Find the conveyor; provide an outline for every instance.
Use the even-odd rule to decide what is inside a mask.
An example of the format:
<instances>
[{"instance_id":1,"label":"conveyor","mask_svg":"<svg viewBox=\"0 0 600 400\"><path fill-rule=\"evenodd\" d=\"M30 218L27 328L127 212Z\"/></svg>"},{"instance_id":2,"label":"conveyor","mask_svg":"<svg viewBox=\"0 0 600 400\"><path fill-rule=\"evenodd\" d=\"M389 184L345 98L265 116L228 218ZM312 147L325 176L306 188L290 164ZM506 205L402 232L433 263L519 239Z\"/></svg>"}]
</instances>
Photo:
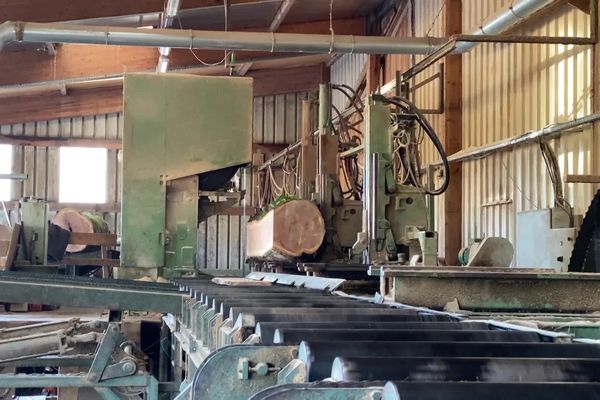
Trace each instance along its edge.
<instances>
[{"instance_id":1,"label":"conveyor","mask_svg":"<svg viewBox=\"0 0 600 400\"><path fill-rule=\"evenodd\" d=\"M571 336L487 321L468 320L456 315L394 304L378 304L355 297L311 288L324 286L323 278L313 278L300 284L276 285L263 287L217 286L207 279L195 278L174 281L191 296L186 298L178 329L173 318L164 318L173 328L173 360L180 360L181 378L188 383L192 399L378 399L494 399L563 399L571 398L600 399L600 345L574 342Z\"/></svg>"},{"instance_id":2,"label":"conveyor","mask_svg":"<svg viewBox=\"0 0 600 400\"><path fill-rule=\"evenodd\" d=\"M166 313L178 313L181 309L182 294L177 287L167 283L142 282L131 280L91 278L49 274L0 271L0 302L27 303L105 309L116 311L123 311L127 310Z\"/></svg>"},{"instance_id":3,"label":"conveyor","mask_svg":"<svg viewBox=\"0 0 600 400\"><path fill-rule=\"evenodd\" d=\"M147 392L181 387L181 398L242 400L249 399L443 399L600 399L600 344L575 340L570 335L520 327L491 320L471 320L458 315L393 303L379 304L374 299L353 296L331 289L339 287L340 282L316 277L297 277L253 273L253 279L274 282L266 286L256 286L256 282L237 281L231 286L215 284L207 277L179 278L168 284L115 280L106 281L30 274L1 273L0 290L15 285L32 290L37 287L68 288L70 294L57 299L43 290L27 293L28 298L43 303L50 298L63 305L74 305L87 293L95 293L101 301L95 307L130 309L129 300L137 308L149 311L158 309L157 303L163 302L165 327L161 345L167 358L161 365L173 366L156 382L149 374L127 377L128 386L145 386L148 381L153 385ZM59 384L81 386L121 385L119 380L100 382L75 376L59 376ZM5 387L24 387L32 383L24 376L0 376L0 384ZM16 295L16 288L0 292L0 301L8 301ZM80 366L84 371L94 365L89 355ZM37 382L41 379L58 382L49 376L29 376Z\"/></svg>"}]
</instances>

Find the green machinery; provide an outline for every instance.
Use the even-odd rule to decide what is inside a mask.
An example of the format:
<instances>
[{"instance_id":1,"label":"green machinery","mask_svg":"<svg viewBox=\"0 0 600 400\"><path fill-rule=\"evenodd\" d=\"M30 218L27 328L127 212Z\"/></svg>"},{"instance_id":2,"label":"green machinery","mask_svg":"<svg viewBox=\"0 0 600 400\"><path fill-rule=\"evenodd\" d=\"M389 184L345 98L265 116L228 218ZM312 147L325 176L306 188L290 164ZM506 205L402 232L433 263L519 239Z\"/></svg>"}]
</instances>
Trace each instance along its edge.
<instances>
[{"instance_id":1,"label":"green machinery","mask_svg":"<svg viewBox=\"0 0 600 400\"><path fill-rule=\"evenodd\" d=\"M284 158L282 169L290 169L284 163L293 156L295 150L300 149L296 162L300 164L296 197L315 201L322 213L327 228L322 248L318 253L307 258L301 268L323 271L329 268L354 270L353 266L360 268L373 263L387 263L437 265L438 237L432 226L430 214L433 208L430 193L440 194L443 190L437 192L420 184L424 175L417 166L420 148L417 138L419 126L426 125L434 137L434 131L415 107L397 106L391 100L379 95L369 96L363 108L356 105L356 92L354 101L355 115L360 115L363 127L360 138L341 132L345 126L357 126L361 123L341 113L331 104L332 89L346 90L335 85L321 85L319 96L319 128L315 133L303 134L302 140L283 151L258 168L258 172L273 177L272 169L276 160ZM354 163L354 176L351 183L344 163L351 158ZM353 188L351 196L345 195L344 186ZM261 258L260 263L270 264ZM333 110L338 114L332 118ZM266 177L263 182L269 183Z\"/></svg>"},{"instance_id":2,"label":"green machinery","mask_svg":"<svg viewBox=\"0 0 600 400\"><path fill-rule=\"evenodd\" d=\"M391 124L394 118L405 121L408 128L403 132L413 136L412 116L400 113L396 114L385 98L370 96L365 110L364 157L364 179L363 212L366 216L363 221L363 227L353 248L353 254L363 253L364 263L382 261L421 262L425 265L437 265L437 233L428 230L428 214L425 191L415 186L398 183L397 174L393 164L394 142L398 128L401 124Z\"/></svg>"},{"instance_id":3,"label":"green machinery","mask_svg":"<svg viewBox=\"0 0 600 400\"><path fill-rule=\"evenodd\" d=\"M130 74L125 76L124 83L123 191L122 196L121 276L157 275L172 276L195 270L198 222L207 216L208 196L224 186L233 176L239 167L251 162L252 118L252 81L248 79L235 79L219 77L200 77L185 75ZM220 197L236 197L230 193ZM242 194L237 194L238 201Z\"/></svg>"}]
</instances>

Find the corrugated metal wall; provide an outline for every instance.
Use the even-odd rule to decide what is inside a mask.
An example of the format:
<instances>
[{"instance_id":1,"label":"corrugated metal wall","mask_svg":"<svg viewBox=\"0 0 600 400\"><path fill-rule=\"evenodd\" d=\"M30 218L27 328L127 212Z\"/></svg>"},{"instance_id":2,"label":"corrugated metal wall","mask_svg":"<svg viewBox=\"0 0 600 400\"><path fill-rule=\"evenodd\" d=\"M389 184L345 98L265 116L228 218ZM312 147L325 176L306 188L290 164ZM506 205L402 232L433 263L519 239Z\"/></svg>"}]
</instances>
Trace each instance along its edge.
<instances>
[{"instance_id":1,"label":"corrugated metal wall","mask_svg":"<svg viewBox=\"0 0 600 400\"><path fill-rule=\"evenodd\" d=\"M364 78L365 70L368 56L364 54L347 54L341 56L332 64L330 72L331 82L332 83L340 85L346 85L354 89L356 89ZM349 104L349 100L341 92L334 90L332 94L332 104L342 112L344 111Z\"/></svg>"},{"instance_id":2,"label":"corrugated metal wall","mask_svg":"<svg viewBox=\"0 0 600 400\"><path fill-rule=\"evenodd\" d=\"M14 173L24 173L28 175L27 181L13 181L11 188L11 199L18 200L24 197L31 197L45 199L51 202L57 202L59 197L59 147L53 147L13 146L12 169ZM46 121L0 126L0 135L33 137L56 138L120 139L122 135L122 113L113 113L94 116L69 118ZM117 150L108 150L107 203L120 203L120 162ZM118 230L119 219L117 213L102 213L112 231Z\"/></svg>"},{"instance_id":3,"label":"corrugated metal wall","mask_svg":"<svg viewBox=\"0 0 600 400\"><path fill-rule=\"evenodd\" d=\"M463 56L463 148L478 146L591 113L591 89L592 53L589 47L552 45L502 44L482 44ZM473 238L488 236L504 236L514 242L516 235L516 214L521 211L552 206L554 200L552 187L537 144L463 164L463 245ZM591 129L553 141L560 163L563 177L567 174L591 174L600 172L593 164L598 157ZM569 5L565 5L540 18L532 20L523 34L589 36L589 16ZM417 0L415 4L415 36L443 36L443 0ZM510 6L512 0L463 0L463 31L467 32L479 26L486 18ZM582 213L587 207L594 190L591 184L567 184L565 188L568 199L575 207L576 213ZM415 97L416 104L423 108L437 108L439 85L438 81L417 91ZM389 56L386 61L386 81L392 80L396 69L404 69L411 63L410 56ZM430 120L440 135L451 134L444 131L442 116L429 115ZM442 202L438 200L436 208L438 229L444 226ZM434 66L418 76L414 83L420 82L437 73L438 68ZM424 163L437 158L431 146L425 146L423 154ZM408 20L399 36L408 36Z\"/></svg>"},{"instance_id":4,"label":"corrugated metal wall","mask_svg":"<svg viewBox=\"0 0 600 400\"><path fill-rule=\"evenodd\" d=\"M271 96L257 97L254 100L254 143L265 144L288 144L296 142L300 137L301 131L301 120L302 100L310 98L316 98L316 95L305 92L294 93Z\"/></svg>"},{"instance_id":5,"label":"corrugated metal wall","mask_svg":"<svg viewBox=\"0 0 600 400\"><path fill-rule=\"evenodd\" d=\"M247 216L212 216L199 227L197 265L201 269L241 270L245 263L245 231ZM301 118L301 101L309 97L316 98L316 94L302 92L273 96L258 97L254 99L254 139L255 143L274 144L285 144L292 143L299 139ZM13 182L11 190L11 198L15 200L30 196L47 199L54 202L58 201L59 162L58 157L59 148L52 147L13 146L13 172L28 174L29 178L26 182ZM0 126L0 134L18 136L75 138L118 139L122 137L122 114L116 113L80 118L72 118L31 123ZM120 203L121 183L121 172L120 158L116 150L108 150L108 203ZM119 213L104 213L104 217L109 223L112 231L119 231ZM250 194L252 189L250 171L244 171L241 175L243 186Z\"/></svg>"},{"instance_id":6,"label":"corrugated metal wall","mask_svg":"<svg viewBox=\"0 0 600 400\"><path fill-rule=\"evenodd\" d=\"M479 46L464 56L463 91L464 108L463 127L463 147L476 146L507 138L554 123L567 121L591 113L591 89L592 53L590 48L558 45L490 44ZM521 211L552 206L554 201L552 187L538 145L532 144L509 152L493 155L485 159L463 163L463 201L464 243L475 237L492 236L508 237L514 243L516 236L516 214ZM593 159L600 149L594 148L592 133L589 128L582 132L564 136L552 142L561 166L562 178L567 174L588 174L600 172L593 170ZM566 4L542 19L534 19L522 33L553 36L589 36L589 16ZM511 0L480 1L476 0L464 0L463 24L466 30L479 26L483 19L499 10L510 6ZM592 196L593 186L584 184L566 184L565 189L568 199L575 208L576 213L584 213Z\"/></svg>"},{"instance_id":7,"label":"corrugated metal wall","mask_svg":"<svg viewBox=\"0 0 600 400\"><path fill-rule=\"evenodd\" d=\"M397 34L398 37L411 37L413 29L416 37L444 37L443 22L443 9L445 4L445 0L415 0L414 5L414 11L409 11ZM420 109L436 109L440 106L439 101L441 84L440 80L436 79L416 90L412 95L412 99ZM421 61L425 56L395 55L388 55L385 60L385 67L383 75L384 84L395 79L397 71L406 71L413 63ZM443 195L435 198L436 229L439 233L440 255L445 255L443 246L445 231L439 228L444 226L444 220ZM429 140L424 140L422 148L422 165L432 161L436 161L440 158ZM440 61L417 76L410 85L414 87L438 74ZM443 115L428 114L427 118L440 137L445 135ZM411 26L411 13L414 13L414 27Z\"/></svg>"}]
</instances>

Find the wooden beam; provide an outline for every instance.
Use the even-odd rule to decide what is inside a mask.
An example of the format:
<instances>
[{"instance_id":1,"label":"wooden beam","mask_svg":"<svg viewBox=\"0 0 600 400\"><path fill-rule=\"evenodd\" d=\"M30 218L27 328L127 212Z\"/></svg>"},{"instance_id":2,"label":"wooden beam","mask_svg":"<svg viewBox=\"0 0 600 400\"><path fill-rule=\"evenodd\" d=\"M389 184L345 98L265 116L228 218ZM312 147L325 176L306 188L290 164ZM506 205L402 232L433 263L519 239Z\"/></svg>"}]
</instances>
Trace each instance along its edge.
<instances>
[{"instance_id":1,"label":"wooden beam","mask_svg":"<svg viewBox=\"0 0 600 400\"><path fill-rule=\"evenodd\" d=\"M600 42L594 46L593 50L592 63L593 63L591 72L592 78L592 86L593 90L592 103L593 113L600 113ZM593 166L593 173L600 175L600 122L593 123L593 144L591 154ZM600 18L597 18L597 21L591 22L597 24L595 32L600 32Z\"/></svg>"},{"instance_id":2,"label":"wooden beam","mask_svg":"<svg viewBox=\"0 0 600 400\"><path fill-rule=\"evenodd\" d=\"M590 9L590 0L568 0L568 3L588 14L590 14L591 10Z\"/></svg>"},{"instance_id":3,"label":"wooden beam","mask_svg":"<svg viewBox=\"0 0 600 400\"><path fill-rule=\"evenodd\" d=\"M281 0L281 4L272 21L267 31L270 32L277 32L283 22L284 21L295 2L295 0ZM235 69L239 76L244 76L251 68L253 63L245 63Z\"/></svg>"},{"instance_id":4,"label":"wooden beam","mask_svg":"<svg viewBox=\"0 0 600 400\"><path fill-rule=\"evenodd\" d=\"M319 85L323 80L323 64L310 66L277 70L265 70L251 71L247 76L254 78L254 96L263 96L296 92L309 91L314 91L318 89Z\"/></svg>"},{"instance_id":5,"label":"wooden beam","mask_svg":"<svg viewBox=\"0 0 600 400\"><path fill-rule=\"evenodd\" d=\"M125 1L103 0L51 0L16 0L11 1L4 1L0 10L0 21L16 21L49 22L75 20L148 13L163 11L165 0L145 0ZM223 6L223 0L184 0L181 9L188 9L218 6ZM230 4L241 4L259 2L256 0L229 0Z\"/></svg>"},{"instance_id":6,"label":"wooden beam","mask_svg":"<svg viewBox=\"0 0 600 400\"><path fill-rule=\"evenodd\" d=\"M106 246L117 246L117 234L101 233L93 233L71 232L69 238L69 244L83 245Z\"/></svg>"},{"instance_id":7,"label":"wooden beam","mask_svg":"<svg viewBox=\"0 0 600 400\"><path fill-rule=\"evenodd\" d=\"M581 183L596 184L600 184L600 175L567 175L566 179L565 180L566 183Z\"/></svg>"},{"instance_id":8,"label":"wooden beam","mask_svg":"<svg viewBox=\"0 0 600 400\"><path fill-rule=\"evenodd\" d=\"M7 124L31 122L78 116L85 116L117 112L122 110L122 88L110 88L87 90L73 90L67 96L59 95L36 96L9 98L0 99L0 124Z\"/></svg>"},{"instance_id":9,"label":"wooden beam","mask_svg":"<svg viewBox=\"0 0 600 400\"><path fill-rule=\"evenodd\" d=\"M379 55L369 55L367 62L366 81L366 88L365 90L368 96L369 95L376 91L381 85L381 59Z\"/></svg>"},{"instance_id":10,"label":"wooden beam","mask_svg":"<svg viewBox=\"0 0 600 400\"><path fill-rule=\"evenodd\" d=\"M447 154L450 155L462 150L462 55L452 55L445 58L445 83L444 136L444 146ZM444 240L443 247L445 251L445 257L446 265L458 265L458 254L462 246L462 163L452 163L450 167L450 185L443 197L444 207ZM445 35L449 37L462 32L462 0L446 0L444 14Z\"/></svg>"},{"instance_id":11,"label":"wooden beam","mask_svg":"<svg viewBox=\"0 0 600 400\"><path fill-rule=\"evenodd\" d=\"M40 96L24 96L0 98L0 124L9 124L30 122L78 116L85 116L117 112L121 112L123 99L121 86L118 87L69 91L67 96L56 93ZM262 96L316 90L322 81L324 73L322 64L312 66L282 69L252 71L246 76L254 78L254 96ZM52 139L48 138L41 141L30 138L18 138L14 140L28 140L25 142L12 144L34 145L45 146L45 143L52 143ZM117 143L101 142L112 147L117 147ZM85 142L72 142L82 144Z\"/></svg>"},{"instance_id":12,"label":"wooden beam","mask_svg":"<svg viewBox=\"0 0 600 400\"><path fill-rule=\"evenodd\" d=\"M0 85L14 85L35 82L106 76L128 72L155 71L159 55L158 51L152 47L84 45L72 45L66 44L58 46L55 57L49 57L43 53L30 50L0 53ZM281 25L279 32L296 33L300 32L320 34L329 32L329 21L319 21L315 22ZM173 49L170 56L170 67L175 70L197 66L203 67L188 49ZM352 19L334 20L335 33L360 35L364 32L364 20L360 19ZM299 56L300 54L236 51L235 56L237 63L290 56ZM198 57L208 63L214 63L223 59L223 51L194 51Z\"/></svg>"},{"instance_id":13,"label":"wooden beam","mask_svg":"<svg viewBox=\"0 0 600 400\"><path fill-rule=\"evenodd\" d=\"M0 135L0 144L4 144L21 146L44 147L77 147L100 148L105 148L113 150L119 150L122 148L122 144L121 140L105 139L70 138L52 137L54 138L23 136L8 136Z\"/></svg>"},{"instance_id":14,"label":"wooden beam","mask_svg":"<svg viewBox=\"0 0 600 400\"><path fill-rule=\"evenodd\" d=\"M101 266L120 267L120 260L116 259L96 258L80 257L76 257L70 256L72 257L64 257L61 262L61 263L65 265L82 266L88 266L86 265L95 266Z\"/></svg>"}]
</instances>

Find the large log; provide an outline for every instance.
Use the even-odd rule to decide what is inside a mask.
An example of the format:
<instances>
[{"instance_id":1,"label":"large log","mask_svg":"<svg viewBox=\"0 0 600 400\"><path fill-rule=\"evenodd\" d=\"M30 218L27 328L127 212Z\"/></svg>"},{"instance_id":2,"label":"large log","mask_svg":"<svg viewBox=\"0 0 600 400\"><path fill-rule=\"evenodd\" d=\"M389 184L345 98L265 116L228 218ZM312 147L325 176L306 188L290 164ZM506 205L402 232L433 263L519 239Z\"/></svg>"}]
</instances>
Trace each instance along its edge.
<instances>
[{"instance_id":1,"label":"large log","mask_svg":"<svg viewBox=\"0 0 600 400\"><path fill-rule=\"evenodd\" d=\"M325 234L325 224L321 213L317 206L306 200L292 200L277 206L260 219L248 223L247 234L247 254L249 258L264 260L283 261L290 261L304 254L314 254L322 244Z\"/></svg>"},{"instance_id":2,"label":"large log","mask_svg":"<svg viewBox=\"0 0 600 400\"><path fill-rule=\"evenodd\" d=\"M102 218L96 215L88 213L83 213L78 210L71 208L65 208L60 210L59 210L52 220L52 223L72 232L83 233L104 233L108 232L108 225ZM72 253L80 252L86 249L87 245L85 244L69 244L66 249L67 252Z\"/></svg>"}]
</instances>

